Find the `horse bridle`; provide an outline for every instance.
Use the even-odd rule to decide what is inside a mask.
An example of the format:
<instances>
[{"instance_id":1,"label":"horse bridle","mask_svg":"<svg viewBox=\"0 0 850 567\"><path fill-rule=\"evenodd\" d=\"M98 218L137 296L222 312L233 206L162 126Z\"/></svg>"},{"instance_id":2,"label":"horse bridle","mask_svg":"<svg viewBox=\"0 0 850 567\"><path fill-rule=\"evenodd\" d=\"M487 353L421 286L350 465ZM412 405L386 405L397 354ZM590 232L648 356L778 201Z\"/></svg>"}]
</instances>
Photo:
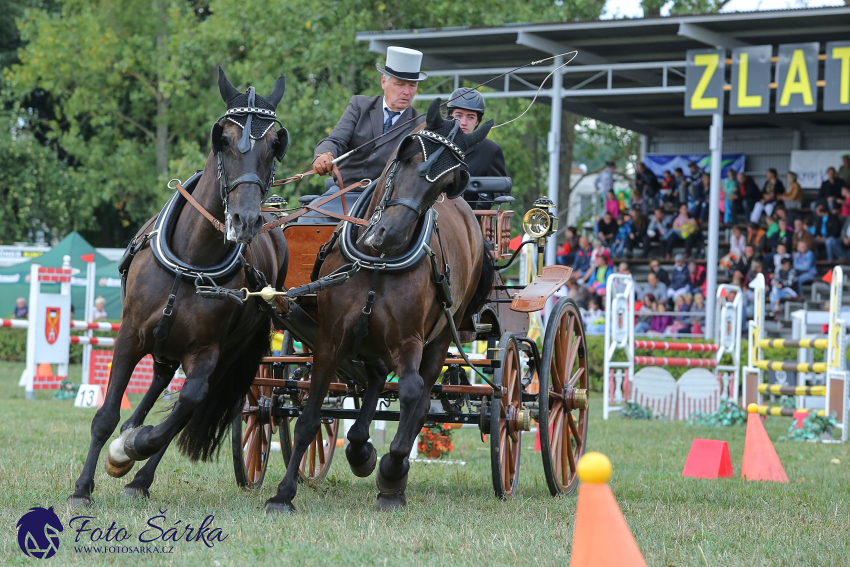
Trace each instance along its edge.
<instances>
[{"instance_id":1,"label":"horse bridle","mask_svg":"<svg viewBox=\"0 0 850 567\"><path fill-rule=\"evenodd\" d=\"M223 160L221 151L215 151L216 146L213 140L213 147L216 155L217 165L217 179L219 183L220 193L225 215L225 239L230 227L230 217L228 207L228 198L230 193L242 184L253 184L259 186L262 200L269 192L274 181L276 168L276 158L273 157L270 173L265 183L254 173L244 173L231 183L227 182L227 175ZM254 87L248 87L248 106L228 109L225 114L215 121L211 131L212 136L216 125L223 119L235 116L246 116L246 120L237 149L244 154L252 148L251 139L252 117L259 116L271 120L283 129L282 123L277 119L274 111L255 106L256 95ZM230 120L237 124L235 120Z\"/></svg>"},{"instance_id":2,"label":"horse bridle","mask_svg":"<svg viewBox=\"0 0 850 567\"><path fill-rule=\"evenodd\" d=\"M403 140L399 147L409 140L417 140L421 145L425 159L417 168L418 175L430 183L436 182L439 178L453 170L466 165L465 161L465 152L459 147L453 141L460 127L459 122L456 122L447 137L429 130L423 130L410 134ZM369 222L369 227L364 234L381 220L383 211L388 207L398 205L403 206L415 212L418 220L426 210L435 204L437 199L426 207L422 203L412 199L402 198L391 199L394 188L395 176L399 165L398 154L396 156L387 168L384 184L384 193ZM450 151L457 163L441 171L433 172L432 170L440 157L445 150ZM424 143L425 139L441 146L429 156ZM452 193L449 198L455 198L460 195L465 187Z\"/></svg>"}]
</instances>

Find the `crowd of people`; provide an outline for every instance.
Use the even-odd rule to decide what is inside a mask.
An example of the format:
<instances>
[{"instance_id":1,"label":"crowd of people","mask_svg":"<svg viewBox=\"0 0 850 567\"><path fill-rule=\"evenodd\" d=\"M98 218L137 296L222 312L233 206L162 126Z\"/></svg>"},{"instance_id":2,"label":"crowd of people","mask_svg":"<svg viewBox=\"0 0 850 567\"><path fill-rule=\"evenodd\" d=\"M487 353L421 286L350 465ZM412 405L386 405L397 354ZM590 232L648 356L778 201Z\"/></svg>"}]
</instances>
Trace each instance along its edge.
<instances>
[{"instance_id":1,"label":"crowd of people","mask_svg":"<svg viewBox=\"0 0 850 567\"><path fill-rule=\"evenodd\" d=\"M557 263L573 267L573 276L564 293L575 299L584 311L586 327L590 333L604 331L603 299L608 276L614 272L615 259L651 258L648 279L636 285L636 298L639 302L636 332L663 335L703 333L706 269L693 260L704 255L710 199L710 175L690 161L688 175L679 167L658 177L643 163L638 164L630 206L625 208L613 190L615 164L609 161L596 180L596 188L604 198L602 213L594 218L592 234L582 234L575 226L565 229L565 242L557 252ZM816 260L823 259L836 263L850 261L850 155L844 155L841 168L830 167L815 199L805 208L803 191L794 172L786 172L784 184L775 168L768 169L762 188L747 173L728 170L717 202L726 231L731 233L727 249L720 252L722 275L744 290L757 274L763 274L768 285L772 314L777 312L783 299L803 294L803 285L817 278ZM675 260L669 273L660 266L659 258ZM629 274L629 264L621 262L615 272Z\"/></svg>"}]
</instances>

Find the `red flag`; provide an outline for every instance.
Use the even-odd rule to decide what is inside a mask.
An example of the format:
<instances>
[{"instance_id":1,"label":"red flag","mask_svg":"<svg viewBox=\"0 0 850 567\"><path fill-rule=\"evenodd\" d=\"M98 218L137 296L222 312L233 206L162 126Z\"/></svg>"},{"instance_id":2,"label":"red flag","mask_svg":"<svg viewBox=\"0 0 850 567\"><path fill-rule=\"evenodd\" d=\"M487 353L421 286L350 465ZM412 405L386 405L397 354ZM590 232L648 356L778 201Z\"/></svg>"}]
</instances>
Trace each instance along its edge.
<instances>
[{"instance_id":1,"label":"red flag","mask_svg":"<svg viewBox=\"0 0 850 567\"><path fill-rule=\"evenodd\" d=\"M833 272L834 271L830 270L823 276L822 280L827 283L830 284L832 283L832 278Z\"/></svg>"},{"instance_id":2,"label":"red flag","mask_svg":"<svg viewBox=\"0 0 850 567\"><path fill-rule=\"evenodd\" d=\"M90 254L81 255L80 258L84 261L88 263L90 263L94 262L94 253L90 253Z\"/></svg>"}]
</instances>

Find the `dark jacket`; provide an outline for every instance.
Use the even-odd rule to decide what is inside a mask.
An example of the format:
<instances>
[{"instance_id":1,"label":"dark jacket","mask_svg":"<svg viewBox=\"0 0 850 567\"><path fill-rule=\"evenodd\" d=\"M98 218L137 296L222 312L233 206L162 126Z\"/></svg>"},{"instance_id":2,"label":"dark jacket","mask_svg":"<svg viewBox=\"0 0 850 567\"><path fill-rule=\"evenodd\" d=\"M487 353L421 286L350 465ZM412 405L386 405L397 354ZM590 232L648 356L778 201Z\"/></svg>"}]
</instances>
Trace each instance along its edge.
<instances>
[{"instance_id":1,"label":"dark jacket","mask_svg":"<svg viewBox=\"0 0 850 567\"><path fill-rule=\"evenodd\" d=\"M687 287L690 282L690 275L687 266L684 263L680 269L674 265L671 275L670 289L677 290Z\"/></svg>"},{"instance_id":2,"label":"dark jacket","mask_svg":"<svg viewBox=\"0 0 850 567\"><path fill-rule=\"evenodd\" d=\"M835 215L830 213L826 217L825 234L823 228L823 217L819 216L815 217L815 224L816 236L828 238L829 237L837 237L841 236L842 220Z\"/></svg>"},{"instance_id":3,"label":"dark jacket","mask_svg":"<svg viewBox=\"0 0 850 567\"><path fill-rule=\"evenodd\" d=\"M655 273L659 281L663 283L669 287L670 285L670 276L668 272L662 268L658 268L660 269L656 272L652 272Z\"/></svg>"},{"instance_id":4,"label":"dark jacket","mask_svg":"<svg viewBox=\"0 0 850 567\"><path fill-rule=\"evenodd\" d=\"M743 183L738 182L738 194L744 199L754 201L759 201L762 196L761 190L758 187L752 177L746 175Z\"/></svg>"},{"instance_id":5,"label":"dark jacket","mask_svg":"<svg viewBox=\"0 0 850 567\"><path fill-rule=\"evenodd\" d=\"M792 249L794 232L790 229L785 231L784 238L779 231L776 231L773 236L769 240L769 249L775 253L778 244L785 244L787 253L789 253Z\"/></svg>"},{"instance_id":6,"label":"dark jacket","mask_svg":"<svg viewBox=\"0 0 850 567\"><path fill-rule=\"evenodd\" d=\"M590 266L590 261L593 250L592 246L585 249L578 247L576 251L575 262L573 268L574 273L578 275L583 275Z\"/></svg>"},{"instance_id":7,"label":"dark jacket","mask_svg":"<svg viewBox=\"0 0 850 567\"><path fill-rule=\"evenodd\" d=\"M781 180L777 179L774 184L774 190L773 192L775 198L785 193L785 189L784 185ZM769 185L769 181L765 181L765 184L762 190L762 196L768 189Z\"/></svg>"},{"instance_id":8,"label":"dark jacket","mask_svg":"<svg viewBox=\"0 0 850 567\"><path fill-rule=\"evenodd\" d=\"M327 138L319 142L315 149L315 155L330 152L335 158L382 134L384 121L383 96L369 97L355 94L338 122ZM344 183L349 184L362 179L374 180L378 178L395 150L403 138L418 125L424 122L424 117L411 105L401 114L389 133L372 144L353 154L338 165ZM410 118L416 118L413 122L402 127Z\"/></svg>"},{"instance_id":9,"label":"dark jacket","mask_svg":"<svg viewBox=\"0 0 850 567\"><path fill-rule=\"evenodd\" d=\"M787 270L779 269L773 281L780 283L784 287L790 288L794 288L798 278L796 272L792 267Z\"/></svg>"},{"instance_id":10,"label":"dark jacket","mask_svg":"<svg viewBox=\"0 0 850 567\"><path fill-rule=\"evenodd\" d=\"M504 155L501 146L491 140L485 139L466 151L466 157L465 161L468 167L470 177L507 177Z\"/></svg>"},{"instance_id":11,"label":"dark jacket","mask_svg":"<svg viewBox=\"0 0 850 567\"><path fill-rule=\"evenodd\" d=\"M830 197L840 199L841 197L841 189L845 186L845 182L836 176L833 182L831 182L827 179L823 181L819 191L818 200L825 200Z\"/></svg>"}]
</instances>

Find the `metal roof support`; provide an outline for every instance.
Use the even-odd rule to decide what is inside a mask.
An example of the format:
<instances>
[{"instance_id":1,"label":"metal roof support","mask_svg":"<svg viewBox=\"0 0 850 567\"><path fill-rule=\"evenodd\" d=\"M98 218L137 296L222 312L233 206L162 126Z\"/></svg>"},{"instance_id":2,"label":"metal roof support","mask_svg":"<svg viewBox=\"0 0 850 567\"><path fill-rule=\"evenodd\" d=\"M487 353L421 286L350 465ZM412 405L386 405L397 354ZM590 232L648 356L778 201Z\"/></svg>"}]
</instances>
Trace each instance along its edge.
<instances>
[{"instance_id":1,"label":"metal roof support","mask_svg":"<svg viewBox=\"0 0 850 567\"><path fill-rule=\"evenodd\" d=\"M551 91L551 118L548 142L549 161L548 198L554 202L554 210L558 212L560 152L562 113L563 69L557 69L553 74L553 81ZM545 265L556 265L556 250L557 246L556 235L552 234L545 248ZM557 56L553 65L557 67L563 64L563 56Z\"/></svg>"},{"instance_id":2,"label":"metal roof support","mask_svg":"<svg viewBox=\"0 0 850 567\"><path fill-rule=\"evenodd\" d=\"M706 253L707 261L707 282L706 313L705 338L709 339L714 337L715 327L716 290L717 286L717 275L719 262L718 257L720 212L719 202L722 166L723 117L723 113L714 113L711 129L709 145L711 152L708 234L708 240Z\"/></svg>"},{"instance_id":3,"label":"metal roof support","mask_svg":"<svg viewBox=\"0 0 850 567\"><path fill-rule=\"evenodd\" d=\"M730 50L735 48L748 46L752 44L715 32L694 24L681 21L677 35L690 38L695 40L717 48L725 48Z\"/></svg>"}]
</instances>

